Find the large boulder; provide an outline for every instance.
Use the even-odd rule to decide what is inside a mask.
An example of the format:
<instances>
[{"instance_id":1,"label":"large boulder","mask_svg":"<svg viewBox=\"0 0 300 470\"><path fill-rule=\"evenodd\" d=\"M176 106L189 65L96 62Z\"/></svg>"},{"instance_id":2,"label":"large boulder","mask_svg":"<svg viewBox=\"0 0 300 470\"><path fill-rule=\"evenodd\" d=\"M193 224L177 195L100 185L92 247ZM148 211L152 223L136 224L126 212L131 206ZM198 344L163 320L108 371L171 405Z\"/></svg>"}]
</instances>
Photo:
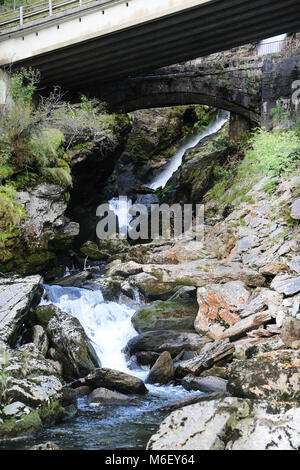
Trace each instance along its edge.
<instances>
[{"instance_id":1,"label":"large boulder","mask_svg":"<svg viewBox=\"0 0 300 470\"><path fill-rule=\"evenodd\" d=\"M194 390L199 390L199 391L212 393L213 392L219 392L226 393L227 389L227 380L216 376L197 377L189 376L181 380L181 384L185 389L189 391Z\"/></svg>"},{"instance_id":2,"label":"large boulder","mask_svg":"<svg viewBox=\"0 0 300 470\"><path fill-rule=\"evenodd\" d=\"M136 336L129 341L127 347L131 355L143 351L151 351L159 353L166 351L170 353L173 358L183 351L201 351L204 345L211 341L210 340L195 333L181 331L167 330L157 330L153 331L149 331Z\"/></svg>"},{"instance_id":3,"label":"large boulder","mask_svg":"<svg viewBox=\"0 0 300 470\"><path fill-rule=\"evenodd\" d=\"M163 421L157 433L151 437L147 445L148 450L234 450L298 450L300 443L300 408L291 408L278 405L273 405L268 401L256 401L227 397L223 399L208 400L174 411Z\"/></svg>"},{"instance_id":4,"label":"large boulder","mask_svg":"<svg viewBox=\"0 0 300 470\"><path fill-rule=\"evenodd\" d=\"M91 405L105 405L124 406L137 405L133 398L127 396L127 395L107 389L102 387L94 390L92 392L89 396L89 401Z\"/></svg>"},{"instance_id":5,"label":"large boulder","mask_svg":"<svg viewBox=\"0 0 300 470\"><path fill-rule=\"evenodd\" d=\"M147 331L160 330L165 330L169 329L174 330L193 330L194 321L197 313L197 303L196 299L177 298L177 299L165 301L157 301L149 305L143 306L133 315L132 320L133 325L139 333Z\"/></svg>"},{"instance_id":6,"label":"large boulder","mask_svg":"<svg viewBox=\"0 0 300 470\"><path fill-rule=\"evenodd\" d=\"M26 191L21 191L17 193L16 202L22 206L26 213L26 218L19 228L17 234L13 238L9 238L5 244L5 249L0 252L0 268L1 272L17 272L21 274L36 274L44 271L54 265L57 260L57 251L62 252L69 248L74 238L79 232L79 223L70 221L65 215L67 207L66 189L58 185L44 182L33 186Z\"/></svg>"},{"instance_id":7,"label":"large boulder","mask_svg":"<svg viewBox=\"0 0 300 470\"><path fill-rule=\"evenodd\" d=\"M240 319L239 313L245 308L250 296L250 292L245 287L243 282L239 281L232 281L222 285L218 284L209 285L198 289L197 294L199 309L195 322L195 330L201 334L207 334L214 339L220 338L225 330L237 323Z\"/></svg>"},{"instance_id":8,"label":"large boulder","mask_svg":"<svg viewBox=\"0 0 300 470\"><path fill-rule=\"evenodd\" d=\"M14 347L17 341L25 317L34 301L38 304L42 291L41 284L41 276L37 275L23 278L14 276L10 278L0 278L0 335L1 339L12 347Z\"/></svg>"},{"instance_id":9,"label":"large boulder","mask_svg":"<svg viewBox=\"0 0 300 470\"><path fill-rule=\"evenodd\" d=\"M30 435L41 430L42 425L49 425L59 420L67 414L67 411L62 407L63 389L60 377L58 371L54 365L42 355L33 343L22 346L16 349L12 349L6 348L6 360L1 366L1 371L6 380L2 382L1 393L0 416L0 440L3 440Z\"/></svg>"},{"instance_id":10,"label":"large boulder","mask_svg":"<svg viewBox=\"0 0 300 470\"><path fill-rule=\"evenodd\" d=\"M129 281L131 285L139 290L146 299L152 300L156 300L161 299L166 300L176 291L176 287L174 284L163 281L160 272L153 270L151 274L143 272L129 277Z\"/></svg>"},{"instance_id":11,"label":"large boulder","mask_svg":"<svg viewBox=\"0 0 300 470\"><path fill-rule=\"evenodd\" d=\"M74 389L85 385L91 387L92 389L103 388L103 387L110 390L119 392L125 394L143 394L147 393L147 389L144 384L142 380L126 373L111 369L105 368L96 369L84 378L73 382L71 385Z\"/></svg>"},{"instance_id":12,"label":"large boulder","mask_svg":"<svg viewBox=\"0 0 300 470\"><path fill-rule=\"evenodd\" d=\"M228 392L234 396L243 398L270 399L276 400L281 402L286 401L291 401L300 403L300 391L299 387L300 379L300 356L298 351L288 350L279 350L261 354L251 359L235 361L231 366L228 383Z\"/></svg>"},{"instance_id":13,"label":"large boulder","mask_svg":"<svg viewBox=\"0 0 300 470\"><path fill-rule=\"evenodd\" d=\"M146 380L146 383L154 384L158 384L160 385L169 383L174 377L174 369L173 362L171 356L169 352L165 351L159 357L151 369Z\"/></svg>"},{"instance_id":14,"label":"large boulder","mask_svg":"<svg viewBox=\"0 0 300 470\"><path fill-rule=\"evenodd\" d=\"M233 281L240 281L244 282L246 286L255 287L262 286L265 282L264 276L254 270L244 266L240 263L236 262L226 263L210 259L202 259L204 260L191 261L179 264L161 265L148 265L144 266L144 272L150 275L154 275L159 279L161 283L168 285L191 286L204 287L210 283L223 284Z\"/></svg>"},{"instance_id":15,"label":"large boulder","mask_svg":"<svg viewBox=\"0 0 300 470\"><path fill-rule=\"evenodd\" d=\"M63 375L66 380L70 380L86 376L88 373L101 366L99 359L78 319L77 319L62 311L57 307L53 305L45 305L37 308L35 315L36 319L41 319L48 337L52 345L55 349L55 354L53 358L61 363L63 367Z\"/></svg>"}]
</instances>

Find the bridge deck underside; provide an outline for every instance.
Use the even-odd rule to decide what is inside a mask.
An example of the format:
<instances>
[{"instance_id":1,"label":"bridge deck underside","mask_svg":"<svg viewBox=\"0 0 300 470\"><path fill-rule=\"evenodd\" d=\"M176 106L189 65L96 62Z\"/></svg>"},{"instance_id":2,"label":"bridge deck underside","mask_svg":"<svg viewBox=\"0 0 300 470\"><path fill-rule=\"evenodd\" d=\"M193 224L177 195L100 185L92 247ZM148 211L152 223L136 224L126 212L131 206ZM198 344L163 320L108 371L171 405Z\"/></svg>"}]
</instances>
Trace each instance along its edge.
<instances>
[{"instance_id":1,"label":"bridge deck underside","mask_svg":"<svg viewBox=\"0 0 300 470\"><path fill-rule=\"evenodd\" d=\"M299 0L239 0L215 0L206 4L149 22L97 38L33 57L14 66L35 66L42 72L42 85L59 84L69 90L78 90L93 84L152 71L157 68L193 59L278 34L300 30L300 4Z\"/></svg>"}]
</instances>

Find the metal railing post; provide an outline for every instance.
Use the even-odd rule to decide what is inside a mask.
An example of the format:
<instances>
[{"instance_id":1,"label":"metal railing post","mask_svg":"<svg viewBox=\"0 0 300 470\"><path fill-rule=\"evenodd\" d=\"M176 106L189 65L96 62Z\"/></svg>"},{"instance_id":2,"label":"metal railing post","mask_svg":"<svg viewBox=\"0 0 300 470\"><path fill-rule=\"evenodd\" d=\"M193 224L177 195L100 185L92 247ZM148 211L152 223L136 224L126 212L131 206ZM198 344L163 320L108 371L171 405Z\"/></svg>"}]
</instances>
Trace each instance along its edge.
<instances>
[{"instance_id":1,"label":"metal railing post","mask_svg":"<svg viewBox=\"0 0 300 470\"><path fill-rule=\"evenodd\" d=\"M23 26L23 6L21 6L20 9L20 26Z\"/></svg>"},{"instance_id":2,"label":"metal railing post","mask_svg":"<svg viewBox=\"0 0 300 470\"><path fill-rule=\"evenodd\" d=\"M49 0L49 16L52 16L52 0Z\"/></svg>"}]
</instances>

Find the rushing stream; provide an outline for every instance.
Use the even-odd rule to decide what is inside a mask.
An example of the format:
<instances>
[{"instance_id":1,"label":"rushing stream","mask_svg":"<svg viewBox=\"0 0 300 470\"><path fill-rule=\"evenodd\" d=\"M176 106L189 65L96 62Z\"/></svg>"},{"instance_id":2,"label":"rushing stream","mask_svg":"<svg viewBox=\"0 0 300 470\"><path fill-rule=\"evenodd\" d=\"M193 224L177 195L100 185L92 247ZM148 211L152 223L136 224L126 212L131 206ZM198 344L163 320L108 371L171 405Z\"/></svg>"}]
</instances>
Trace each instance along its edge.
<instances>
[{"instance_id":1,"label":"rushing stream","mask_svg":"<svg viewBox=\"0 0 300 470\"><path fill-rule=\"evenodd\" d=\"M44 430L40 436L10 443L10 449L29 449L34 445L50 441L55 443L63 449L104 449L108 450L127 449L144 449L149 438L156 430L163 417L160 410L162 406L180 399L191 393L178 386L156 386L147 384L149 394L138 398L137 406L91 406L87 397L78 400L78 414L62 423ZM138 298L130 304L125 304L114 302L105 302L101 291L96 285L83 288L52 286L45 285L41 304L54 304L63 311L77 318L83 326L101 361L102 366L131 374L145 380L148 373L147 368L141 368L134 363L130 362L124 353L124 349L128 341L137 334L132 325L131 317L139 306ZM155 189L166 184L169 179L181 164L183 156L186 150L196 145L204 138L220 130L229 117L229 113L218 113L216 120L204 131L197 135L193 136L184 143L164 170L151 182L151 188ZM118 214L120 227L125 229L129 223L127 207L120 207L116 198L109 202L112 209Z\"/></svg>"},{"instance_id":2,"label":"rushing stream","mask_svg":"<svg viewBox=\"0 0 300 470\"><path fill-rule=\"evenodd\" d=\"M163 417L159 411L162 406L179 399L190 394L181 387L147 385L149 392L146 396L139 397L137 406L91 406L87 397L78 400L78 411L77 415L62 423L44 430L40 436L10 443L10 449L28 449L37 444L49 441L56 443L63 449L87 449L94 450L105 449L143 449L150 437L154 433ZM41 304L54 304L80 321L91 341L100 359L103 366L125 372L145 380L149 371L136 366L131 369L123 351L129 339L137 334L132 325L131 318L139 304L126 305L114 302L105 302L100 289L51 286L45 285Z\"/></svg>"}]
</instances>

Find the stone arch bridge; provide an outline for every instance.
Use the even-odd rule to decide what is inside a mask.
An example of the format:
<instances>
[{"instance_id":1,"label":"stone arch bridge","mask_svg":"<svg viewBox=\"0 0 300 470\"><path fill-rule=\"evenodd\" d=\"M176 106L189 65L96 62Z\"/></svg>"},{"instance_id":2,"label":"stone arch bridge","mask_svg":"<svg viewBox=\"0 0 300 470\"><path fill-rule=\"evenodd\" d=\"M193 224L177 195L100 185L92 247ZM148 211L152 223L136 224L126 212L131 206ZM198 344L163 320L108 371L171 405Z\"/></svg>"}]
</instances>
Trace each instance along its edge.
<instances>
[{"instance_id":1,"label":"stone arch bridge","mask_svg":"<svg viewBox=\"0 0 300 470\"><path fill-rule=\"evenodd\" d=\"M147 75L128 78L107 83L94 84L85 91L92 96L96 96L106 101L112 111L124 113L139 109L192 104L202 104L230 111L233 116L237 116L244 129L245 123L252 125L263 125L268 128L272 128L272 109L278 105L278 100L283 100L285 108L289 110L292 118L296 119L299 115L299 105L292 99L296 82L300 79L300 50L299 54L283 53L275 56L240 58L213 61L209 57L192 62L164 68Z\"/></svg>"}]
</instances>

